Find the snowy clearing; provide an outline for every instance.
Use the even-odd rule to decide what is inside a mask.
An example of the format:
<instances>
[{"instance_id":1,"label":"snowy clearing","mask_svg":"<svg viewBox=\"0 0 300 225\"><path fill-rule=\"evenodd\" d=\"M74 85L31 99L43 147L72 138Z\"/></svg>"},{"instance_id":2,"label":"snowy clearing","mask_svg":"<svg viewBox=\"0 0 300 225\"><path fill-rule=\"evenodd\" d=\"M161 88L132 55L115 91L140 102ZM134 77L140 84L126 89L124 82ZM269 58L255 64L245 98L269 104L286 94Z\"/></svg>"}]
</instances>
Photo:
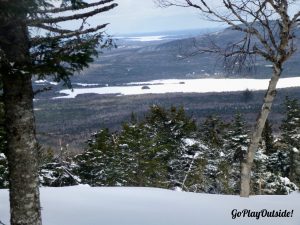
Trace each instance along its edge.
<instances>
[{"instance_id":1,"label":"snowy clearing","mask_svg":"<svg viewBox=\"0 0 300 225\"><path fill-rule=\"evenodd\" d=\"M203 225L240 225L244 224L267 225L300 225L300 193L293 193L288 196L254 196L247 199L234 196L186 193L160 189L150 188L126 188L122 187L108 188L92 188L88 186L83 185L79 186L58 188L41 188L42 213L44 225ZM247 209L257 212L265 209L269 211L286 211L290 212L294 210L291 216L282 218L266 217L257 219L252 217L243 217L232 219L232 214ZM0 190L0 220L8 225L9 215L8 190Z\"/></svg>"},{"instance_id":2,"label":"snowy clearing","mask_svg":"<svg viewBox=\"0 0 300 225\"><path fill-rule=\"evenodd\" d=\"M123 86L98 87L92 88L74 88L72 92L72 90L66 89L59 91L60 94L65 94L65 96L60 96L55 98L74 98L78 95L83 94L106 94L129 95L154 94L172 93L176 93L180 92L185 93L197 93L220 92L224 92L243 91L247 89L252 90L266 90L268 86L269 79L171 79L169 80L156 80L147 82L143 82L129 83ZM279 88L300 87L300 77L294 77L292 78L284 78L280 79L277 87Z\"/></svg>"}]
</instances>

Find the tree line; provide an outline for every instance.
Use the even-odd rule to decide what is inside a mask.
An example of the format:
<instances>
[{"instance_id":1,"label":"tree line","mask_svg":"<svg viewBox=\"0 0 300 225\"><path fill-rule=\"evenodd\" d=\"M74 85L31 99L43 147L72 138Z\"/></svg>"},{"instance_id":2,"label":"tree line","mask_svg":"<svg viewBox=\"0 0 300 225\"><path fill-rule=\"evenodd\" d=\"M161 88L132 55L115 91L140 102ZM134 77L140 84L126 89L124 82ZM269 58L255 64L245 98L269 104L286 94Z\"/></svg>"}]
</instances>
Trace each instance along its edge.
<instances>
[{"instance_id":1,"label":"tree line","mask_svg":"<svg viewBox=\"0 0 300 225\"><path fill-rule=\"evenodd\" d=\"M67 151L61 150L59 155L55 155L50 150L46 151L40 146L40 167L39 174L41 186L67 186L81 184L88 184L92 186L133 186L166 188L194 192L199 192L221 194L239 194L241 163L245 157L250 139L246 123L240 113L236 113L232 121L226 122L217 116L211 115L198 127L195 120L187 114L183 108L172 107L167 109L153 104L144 118L139 119L136 115L132 114L130 121L123 124L122 129L116 132L111 132L107 129L102 129L91 137L84 152L73 157L69 156ZM285 101L285 116L280 127L280 134L274 137L271 123L267 121L263 133L259 148L254 158L254 167L251 182L251 194L287 194L297 189L300 185L300 108L298 100L287 97ZM7 164L4 154L0 154L0 184L2 188L7 187Z\"/></svg>"}]
</instances>

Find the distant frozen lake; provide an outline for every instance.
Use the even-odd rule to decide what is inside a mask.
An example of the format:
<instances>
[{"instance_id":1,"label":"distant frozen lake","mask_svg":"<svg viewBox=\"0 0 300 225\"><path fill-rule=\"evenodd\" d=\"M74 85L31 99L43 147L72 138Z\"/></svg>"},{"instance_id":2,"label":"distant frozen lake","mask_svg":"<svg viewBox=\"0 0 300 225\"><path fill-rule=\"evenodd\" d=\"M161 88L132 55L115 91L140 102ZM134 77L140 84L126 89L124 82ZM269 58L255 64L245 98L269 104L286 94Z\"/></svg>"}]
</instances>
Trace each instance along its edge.
<instances>
[{"instance_id":1,"label":"distant frozen lake","mask_svg":"<svg viewBox=\"0 0 300 225\"><path fill-rule=\"evenodd\" d=\"M140 82L124 84L123 86L92 87L92 89L89 84L82 84L81 86L90 88L74 88L73 91L69 89L65 89L58 92L64 95L55 98L74 98L78 95L83 94L113 94L121 96L122 95L133 95L152 94L175 93L198 93L221 92L228 92L243 91L247 89L255 91L260 90L266 90L268 86L269 79L171 79L167 80L156 80L145 82ZM290 78L281 78L277 86L279 88L300 87L300 77L294 77Z\"/></svg>"}]
</instances>

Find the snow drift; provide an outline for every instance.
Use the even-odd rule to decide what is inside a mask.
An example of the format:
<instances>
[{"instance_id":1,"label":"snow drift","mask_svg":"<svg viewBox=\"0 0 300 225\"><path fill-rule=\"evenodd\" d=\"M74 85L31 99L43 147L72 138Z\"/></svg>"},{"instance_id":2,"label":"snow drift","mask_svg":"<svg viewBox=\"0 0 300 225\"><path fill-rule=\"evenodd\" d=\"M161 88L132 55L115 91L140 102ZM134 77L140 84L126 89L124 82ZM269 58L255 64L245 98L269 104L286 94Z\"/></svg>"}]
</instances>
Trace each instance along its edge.
<instances>
[{"instance_id":1,"label":"snow drift","mask_svg":"<svg viewBox=\"0 0 300 225\"><path fill-rule=\"evenodd\" d=\"M233 196L202 194L179 192L167 190L151 188L126 188L122 187L106 188L100 187L94 188L83 185L78 186L59 188L41 188L42 213L44 225L235 225L249 224L276 225L300 225L300 194L295 192L287 196L253 196L248 199L237 196ZM282 212L293 212L287 217L261 217L257 219L254 217L241 217L233 219L233 214L245 209L254 212L259 212L262 210ZM8 190L0 190L0 220L7 225L9 224L9 209Z\"/></svg>"}]
</instances>

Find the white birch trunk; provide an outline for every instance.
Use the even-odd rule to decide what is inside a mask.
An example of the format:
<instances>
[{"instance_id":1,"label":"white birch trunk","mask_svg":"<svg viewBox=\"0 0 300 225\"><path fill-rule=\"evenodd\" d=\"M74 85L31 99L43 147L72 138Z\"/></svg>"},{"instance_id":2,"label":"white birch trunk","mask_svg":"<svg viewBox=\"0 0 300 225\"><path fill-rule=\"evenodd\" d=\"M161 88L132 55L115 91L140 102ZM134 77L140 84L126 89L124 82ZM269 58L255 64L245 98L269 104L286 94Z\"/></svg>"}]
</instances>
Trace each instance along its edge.
<instances>
[{"instance_id":1,"label":"white birch trunk","mask_svg":"<svg viewBox=\"0 0 300 225\"><path fill-rule=\"evenodd\" d=\"M276 95L276 87L280 77L282 70L281 65L274 65L273 74L271 79L269 83L268 89L264 98L263 107L262 105L261 111L256 121L256 123L251 139L246 156L245 160L241 164L241 173L240 196L242 197L249 197L251 190L250 186L251 176L251 170L255 154L258 148L259 143L265 123L267 119L271 109L273 101Z\"/></svg>"}]
</instances>

